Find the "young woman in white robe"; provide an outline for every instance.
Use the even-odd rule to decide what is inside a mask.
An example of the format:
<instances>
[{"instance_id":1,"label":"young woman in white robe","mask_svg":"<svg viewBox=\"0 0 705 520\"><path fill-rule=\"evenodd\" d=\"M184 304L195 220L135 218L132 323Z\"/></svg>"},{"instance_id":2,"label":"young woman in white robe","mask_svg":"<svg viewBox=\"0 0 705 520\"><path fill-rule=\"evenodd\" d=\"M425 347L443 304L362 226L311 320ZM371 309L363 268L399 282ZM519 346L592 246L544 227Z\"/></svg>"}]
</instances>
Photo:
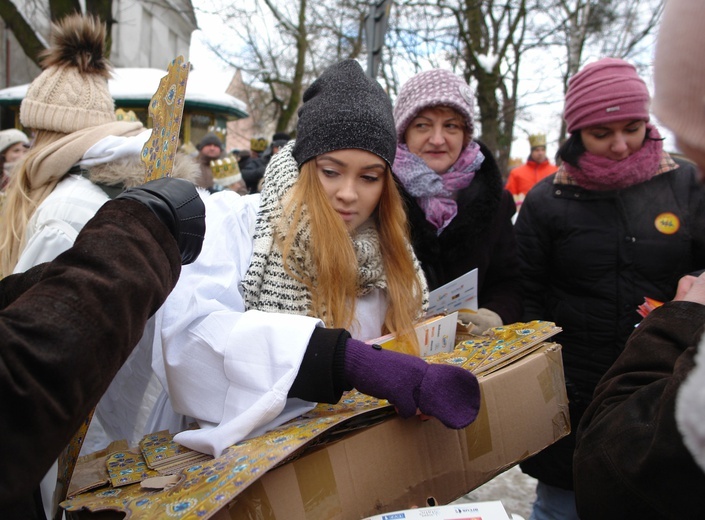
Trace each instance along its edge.
<instances>
[{"instance_id":1,"label":"young woman in white robe","mask_svg":"<svg viewBox=\"0 0 705 520\"><path fill-rule=\"evenodd\" d=\"M427 291L424 278L409 244L404 209L390 170L397 142L390 100L379 84L365 76L357 61L348 60L329 67L306 91L297 126L297 139L273 157L266 171L263 194L241 197L233 193L217 193L206 199L206 236L199 260L183 269L180 281L158 314L153 366L167 391L170 405L177 414L196 419L201 429L182 431L174 439L190 448L217 456L227 447L247 437L260 434L310 409L317 402L338 402L344 390L354 387L362 392L390 400L405 418L419 412L437 417L449 427L462 428L473 422L479 407L479 388L473 375L457 367L429 365L416 356L383 350L363 343L389 332L405 336L414 344L413 323L422 316ZM154 416L153 426L182 430L185 422L169 423L165 405Z\"/></svg>"}]
</instances>

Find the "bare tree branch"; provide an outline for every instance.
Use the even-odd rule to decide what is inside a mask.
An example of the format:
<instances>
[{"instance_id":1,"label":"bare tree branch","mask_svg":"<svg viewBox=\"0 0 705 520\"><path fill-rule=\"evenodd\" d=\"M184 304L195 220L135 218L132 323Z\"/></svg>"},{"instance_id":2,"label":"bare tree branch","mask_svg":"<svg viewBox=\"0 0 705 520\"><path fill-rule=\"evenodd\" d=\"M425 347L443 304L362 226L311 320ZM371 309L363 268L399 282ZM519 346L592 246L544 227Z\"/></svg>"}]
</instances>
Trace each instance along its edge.
<instances>
[{"instance_id":1,"label":"bare tree branch","mask_svg":"<svg viewBox=\"0 0 705 520\"><path fill-rule=\"evenodd\" d=\"M22 15L18 10L13 2L8 0L0 2L0 16L5 23L7 28L12 32L20 45L24 53L38 66L40 65L39 55L46 47L45 42L42 41L26 19Z\"/></svg>"}]
</instances>

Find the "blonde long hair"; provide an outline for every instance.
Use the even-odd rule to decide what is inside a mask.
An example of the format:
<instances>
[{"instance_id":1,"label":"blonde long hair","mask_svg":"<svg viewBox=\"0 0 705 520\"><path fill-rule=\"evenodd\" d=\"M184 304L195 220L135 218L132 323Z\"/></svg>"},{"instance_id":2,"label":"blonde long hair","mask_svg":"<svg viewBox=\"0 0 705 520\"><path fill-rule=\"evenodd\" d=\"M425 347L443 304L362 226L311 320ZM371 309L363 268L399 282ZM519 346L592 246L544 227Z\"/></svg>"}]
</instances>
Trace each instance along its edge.
<instances>
[{"instance_id":1,"label":"blonde long hair","mask_svg":"<svg viewBox=\"0 0 705 520\"><path fill-rule=\"evenodd\" d=\"M24 245L27 225L35 210L42 201L33 196L33 190L39 187L32 185L31 173L27 165L32 163L34 157L43 151L44 147L62 138L65 134L47 131L38 131L31 148L23 158L21 163L16 167L6 189L5 198L0 215L0 275L6 276L12 273L18 261L20 253Z\"/></svg>"},{"instance_id":2,"label":"blonde long hair","mask_svg":"<svg viewBox=\"0 0 705 520\"><path fill-rule=\"evenodd\" d=\"M313 316L326 316L326 326L347 329L353 324L357 294L358 268L357 259L348 230L329 202L318 176L314 161L308 161L301 168L299 177L284 205L283 218L290 230L296 230L304 217L303 208L305 204L312 245L310 252L315 268L315 277L299 269L294 273L297 263L292 251L296 233L288 233L280 244L285 269L290 275L306 285L312 297ZM407 340L415 350L418 344L413 328L414 322L421 315L423 292L409 244L409 231L403 202L391 173L391 169L386 167L382 194L373 218L379 237L380 247L387 283L388 306L384 321L384 333L390 332Z\"/></svg>"}]
</instances>

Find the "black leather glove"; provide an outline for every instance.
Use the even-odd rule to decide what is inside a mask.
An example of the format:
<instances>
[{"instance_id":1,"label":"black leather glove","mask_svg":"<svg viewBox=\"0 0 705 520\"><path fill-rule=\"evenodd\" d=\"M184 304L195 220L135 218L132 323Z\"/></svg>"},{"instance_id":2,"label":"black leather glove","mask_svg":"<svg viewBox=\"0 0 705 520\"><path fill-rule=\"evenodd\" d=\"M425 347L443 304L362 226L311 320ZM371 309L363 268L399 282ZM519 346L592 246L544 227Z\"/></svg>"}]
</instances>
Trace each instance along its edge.
<instances>
[{"instance_id":1,"label":"black leather glove","mask_svg":"<svg viewBox=\"0 0 705 520\"><path fill-rule=\"evenodd\" d=\"M181 254L182 264L186 265L195 261L200 253L205 233L205 207L193 183L182 179L164 177L124 191L115 199L127 199L139 202L146 206L156 215L159 220L167 226L176 240Z\"/></svg>"}]
</instances>

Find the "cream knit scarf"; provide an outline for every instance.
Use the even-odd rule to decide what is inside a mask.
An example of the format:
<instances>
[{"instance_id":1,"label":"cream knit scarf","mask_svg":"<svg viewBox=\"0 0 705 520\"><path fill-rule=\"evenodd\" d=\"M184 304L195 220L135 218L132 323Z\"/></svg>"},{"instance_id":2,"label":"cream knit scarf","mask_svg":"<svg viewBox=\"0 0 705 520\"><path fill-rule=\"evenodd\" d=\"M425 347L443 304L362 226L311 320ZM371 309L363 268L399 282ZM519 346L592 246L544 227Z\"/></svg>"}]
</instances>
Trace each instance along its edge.
<instances>
[{"instance_id":1,"label":"cream knit scarf","mask_svg":"<svg viewBox=\"0 0 705 520\"><path fill-rule=\"evenodd\" d=\"M102 139L110 135L123 136L135 135L144 128L140 122L113 122L86 128L63 136L43 146L34 153L30 152L21 167L25 169L29 185L28 202L24 198L22 203L33 213L52 192L58 183L67 173L83 156L85 152ZM16 220L17 229L22 229L20 237L13 236L9 245L10 254L8 262L10 266L14 266L27 241L26 230L27 222L17 222L22 217L18 214L12 215L6 213L3 218Z\"/></svg>"},{"instance_id":2,"label":"cream knit scarf","mask_svg":"<svg viewBox=\"0 0 705 520\"><path fill-rule=\"evenodd\" d=\"M97 126L85 128L67 135L45 146L40 152L28 159L25 165L27 169L31 192L30 197L36 208L52 192L56 185L66 174L83 156L86 151L103 138L113 135L118 136L126 136L133 135L144 129L140 122L113 122Z\"/></svg>"},{"instance_id":3,"label":"cream knit scarf","mask_svg":"<svg viewBox=\"0 0 705 520\"><path fill-rule=\"evenodd\" d=\"M276 232L284 238L289 229L274 229L282 215L282 204L298 177L299 169L291 152L294 144L293 140L271 159L265 174L265 179L255 231L253 253L250 266L242 282L246 305L248 309L304 315L311 315L311 294L305 285L285 272L281 251L274 239ZM351 238L359 265L358 296L363 296L376 288L383 289L387 287L378 237L374 224L362 226ZM315 279L315 268L309 253L311 245L308 222L305 215L297 229L292 250L296 265L290 265L290 270L298 275L308 275Z\"/></svg>"}]
</instances>

